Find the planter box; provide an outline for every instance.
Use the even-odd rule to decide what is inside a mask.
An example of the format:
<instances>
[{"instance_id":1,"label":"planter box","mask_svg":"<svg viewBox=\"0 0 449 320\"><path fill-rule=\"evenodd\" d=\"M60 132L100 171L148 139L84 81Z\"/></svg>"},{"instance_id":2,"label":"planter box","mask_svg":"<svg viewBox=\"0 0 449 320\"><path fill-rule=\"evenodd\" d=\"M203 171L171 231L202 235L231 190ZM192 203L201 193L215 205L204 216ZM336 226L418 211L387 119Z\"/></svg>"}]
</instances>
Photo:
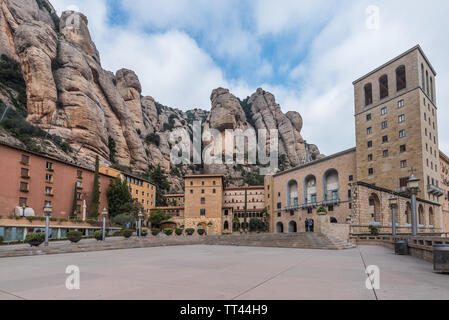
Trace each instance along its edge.
<instances>
[{"instance_id":1,"label":"planter box","mask_svg":"<svg viewBox=\"0 0 449 320\"><path fill-rule=\"evenodd\" d=\"M44 242L40 241L30 241L32 242L28 242L31 247L38 247Z\"/></svg>"},{"instance_id":2,"label":"planter box","mask_svg":"<svg viewBox=\"0 0 449 320\"><path fill-rule=\"evenodd\" d=\"M433 245L434 265L434 271L436 272L445 273L449 273L449 245L446 245L442 244L440 245Z\"/></svg>"}]
</instances>

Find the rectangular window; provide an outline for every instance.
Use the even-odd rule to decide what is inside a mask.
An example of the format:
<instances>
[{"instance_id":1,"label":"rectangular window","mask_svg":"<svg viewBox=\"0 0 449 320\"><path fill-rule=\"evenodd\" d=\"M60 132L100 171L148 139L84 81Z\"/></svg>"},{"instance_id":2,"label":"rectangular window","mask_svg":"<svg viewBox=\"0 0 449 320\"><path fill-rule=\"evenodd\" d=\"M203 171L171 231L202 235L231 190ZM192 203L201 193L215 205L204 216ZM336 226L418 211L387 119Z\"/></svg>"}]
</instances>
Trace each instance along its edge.
<instances>
[{"instance_id":1,"label":"rectangular window","mask_svg":"<svg viewBox=\"0 0 449 320\"><path fill-rule=\"evenodd\" d=\"M348 190L348 200L351 200L352 196L352 191L350 190Z\"/></svg>"},{"instance_id":2,"label":"rectangular window","mask_svg":"<svg viewBox=\"0 0 449 320\"><path fill-rule=\"evenodd\" d=\"M205 198L201 198L201 204L205 204L206 202Z\"/></svg>"},{"instance_id":3,"label":"rectangular window","mask_svg":"<svg viewBox=\"0 0 449 320\"><path fill-rule=\"evenodd\" d=\"M281 209L282 207L282 203L280 202L278 203L277 204L277 209Z\"/></svg>"},{"instance_id":4,"label":"rectangular window","mask_svg":"<svg viewBox=\"0 0 449 320\"><path fill-rule=\"evenodd\" d=\"M372 148L373 146L373 145L372 141L368 141L367 144L367 148Z\"/></svg>"},{"instance_id":5,"label":"rectangular window","mask_svg":"<svg viewBox=\"0 0 449 320\"><path fill-rule=\"evenodd\" d=\"M381 115L383 116L387 114L387 107L385 107L381 109Z\"/></svg>"},{"instance_id":6,"label":"rectangular window","mask_svg":"<svg viewBox=\"0 0 449 320\"><path fill-rule=\"evenodd\" d=\"M404 138L406 135L406 131L404 130L400 130L399 133L399 138Z\"/></svg>"},{"instance_id":7,"label":"rectangular window","mask_svg":"<svg viewBox=\"0 0 449 320\"><path fill-rule=\"evenodd\" d=\"M409 179L408 177L402 177L404 178L400 178L399 185L401 187L407 187L407 186Z\"/></svg>"},{"instance_id":8,"label":"rectangular window","mask_svg":"<svg viewBox=\"0 0 449 320\"><path fill-rule=\"evenodd\" d=\"M389 139L388 140L388 136L383 136L382 139L382 143L388 143Z\"/></svg>"},{"instance_id":9,"label":"rectangular window","mask_svg":"<svg viewBox=\"0 0 449 320\"><path fill-rule=\"evenodd\" d=\"M201 209L200 211L200 215L203 216L207 215L206 214L206 209Z\"/></svg>"},{"instance_id":10,"label":"rectangular window","mask_svg":"<svg viewBox=\"0 0 449 320\"><path fill-rule=\"evenodd\" d=\"M372 115L371 114L367 114L366 117L366 121L371 121L372 119Z\"/></svg>"},{"instance_id":11,"label":"rectangular window","mask_svg":"<svg viewBox=\"0 0 449 320\"><path fill-rule=\"evenodd\" d=\"M407 151L406 145L401 145L400 148L400 153L403 153Z\"/></svg>"},{"instance_id":12,"label":"rectangular window","mask_svg":"<svg viewBox=\"0 0 449 320\"><path fill-rule=\"evenodd\" d=\"M46 174L46 182L50 183L53 182L53 175L50 174Z\"/></svg>"},{"instance_id":13,"label":"rectangular window","mask_svg":"<svg viewBox=\"0 0 449 320\"><path fill-rule=\"evenodd\" d=\"M76 188L78 189L82 189L82 182L81 181L77 181L76 184Z\"/></svg>"},{"instance_id":14,"label":"rectangular window","mask_svg":"<svg viewBox=\"0 0 449 320\"><path fill-rule=\"evenodd\" d=\"M20 184L20 191L24 191L26 192L30 191L28 189L28 183L22 182Z\"/></svg>"},{"instance_id":15,"label":"rectangular window","mask_svg":"<svg viewBox=\"0 0 449 320\"><path fill-rule=\"evenodd\" d=\"M368 162L372 162L373 160L373 156L374 155L370 154L368 156Z\"/></svg>"},{"instance_id":16,"label":"rectangular window","mask_svg":"<svg viewBox=\"0 0 449 320\"><path fill-rule=\"evenodd\" d=\"M24 178L29 178L29 169L23 168L21 168L21 177Z\"/></svg>"},{"instance_id":17,"label":"rectangular window","mask_svg":"<svg viewBox=\"0 0 449 320\"><path fill-rule=\"evenodd\" d=\"M19 206L21 207L25 206L26 208L27 204L27 198L21 197L19 199Z\"/></svg>"},{"instance_id":18,"label":"rectangular window","mask_svg":"<svg viewBox=\"0 0 449 320\"><path fill-rule=\"evenodd\" d=\"M77 192L76 196L77 200L81 200L82 198L82 194Z\"/></svg>"},{"instance_id":19,"label":"rectangular window","mask_svg":"<svg viewBox=\"0 0 449 320\"><path fill-rule=\"evenodd\" d=\"M387 121L383 121L381 126L382 128L383 129L389 128L388 127L388 122Z\"/></svg>"},{"instance_id":20,"label":"rectangular window","mask_svg":"<svg viewBox=\"0 0 449 320\"><path fill-rule=\"evenodd\" d=\"M372 128L370 127L368 128L367 129L367 135L373 134L372 133Z\"/></svg>"},{"instance_id":21,"label":"rectangular window","mask_svg":"<svg viewBox=\"0 0 449 320\"><path fill-rule=\"evenodd\" d=\"M353 180L353 175L350 175L349 177L349 181L352 182Z\"/></svg>"},{"instance_id":22,"label":"rectangular window","mask_svg":"<svg viewBox=\"0 0 449 320\"><path fill-rule=\"evenodd\" d=\"M383 153L383 157L385 158L389 157L389 151L388 150L384 150Z\"/></svg>"},{"instance_id":23,"label":"rectangular window","mask_svg":"<svg viewBox=\"0 0 449 320\"><path fill-rule=\"evenodd\" d=\"M404 107L405 103L404 104L404 100L400 100L399 102L398 100L398 108L400 108Z\"/></svg>"},{"instance_id":24,"label":"rectangular window","mask_svg":"<svg viewBox=\"0 0 449 320\"><path fill-rule=\"evenodd\" d=\"M368 170L368 174L371 175L375 174L374 173L374 169L373 168L369 168Z\"/></svg>"},{"instance_id":25,"label":"rectangular window","mask_svg":"<svg viewBox=\"0 0 449 320\"><path fill-rule=\"evenodd\" d=\"M50 187L46 187L45 190L46 195L49 196L53 195L52 188Z\"/></svg>"},{"instance_id":26,"label":"rectangular window","mask_svg":"<svg viewBox=\"0 0 449 320\"><path fill-rule=\"evenodd\" d=\"M401 160L400 163L400 167L403 168L407 168L407 160Z\"/></svg>"},{"instance_id":27,"label":"rectangular window","mask_svg":"<svg viewBox=\"0 0 449 320\"><path fill-rule=\"evenodd\" d=\"M405 115L403 114L399 116L398 119L398 123L402 123L405 122Z\"/></svg>"},{"instance_id":28,"label":"rectangular window","mask_svg":"<svg viewBox=\"0 0 449 320\"><path fill-rule=\"evenodd\" d=\"M193 194L194 192L194 190L192 188L190 191L190 194Z\"/></svg>"},{"instance_id":29,"label":"rectangular window","mask_svg":"<svg viewBox=\"0 0 449 320\"><path fill-rule=\"evenodd\" d=\"M21 163L25 165L29 165L30 159L30 157L26 155L22 155L21 159Z\"/></svg>"},{"instance_id":30,"label":"rectangular window","mask_svg":"<svg viewBox=\"0 0 449 320\"><path fill-rule=\"evenodd\" d=\"M49 162L46 162L46 169L49 170L53 170L53 163Z\"/></svg>"}]
</instances>

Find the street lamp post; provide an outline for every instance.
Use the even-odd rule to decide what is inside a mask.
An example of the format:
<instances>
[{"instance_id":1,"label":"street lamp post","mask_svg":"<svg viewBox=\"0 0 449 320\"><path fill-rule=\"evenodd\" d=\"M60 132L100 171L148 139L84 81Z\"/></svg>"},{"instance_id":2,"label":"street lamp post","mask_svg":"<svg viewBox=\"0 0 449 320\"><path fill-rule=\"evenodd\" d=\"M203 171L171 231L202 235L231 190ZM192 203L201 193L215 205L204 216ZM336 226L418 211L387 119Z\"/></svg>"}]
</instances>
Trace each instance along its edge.
<instances>
[{"instance_id":1,"label":"street lamp post","mask_svg":"<svg viewBox=\"0 0 449 320\"><path fill-rule=\"evenodd\" d=\"M412 174L409 179L407 186L411 194L411 199L412 221L412 234L415 238L416 237L418 233L418 228L417 221L418 223L417 214L417 205L416 198L419 191L419 184L420 180L418 179Z\"/></svg>"},{"instance_id":2,"label":"street lamp post","mask_svg":"<svg viewBox=\"0 0 449 320\"><path fill-rule=\"evenodd\" d=\"M393 194L391 198L389 199L390 209L391 207L392 221L392 236L396 236L397 235L396 222L396 211L395 213L397 206L397 199L394 194Z\"/></svg>"},{"instance_id":3,"label":"street lamp post","mask_svg":"<svg viewBox=\"0 0 449 320\"><path fill-rule=\"evenodd\" d=\"M102 240L105 241L106 235L106 220L108 213L107 209L105 207L102 212L103 221L102 236Z\"/></svg>"},{"instance_id":4,"label":"street lamp post","mask_svg":"<svg viewBox=\"0 0 449 320\"><path fill-rule=\"evenodd\" d=\"M53 209L52 207L48 202L44 208L44 215L46 219L45 236L45 246L48 246L49 244L49 231L50 217Z\"/></svg>"},{"instance_id":5,"label":"street lamp post","mask_svg":"<svg viewBox=\"0 0 449 320\"><path fill-rule=\"evenodd\" d=\"M141 235L142 221L143 215L141 210L140 209L138 216L138 236L140 239Z\"/></svg>"}]
</instances>

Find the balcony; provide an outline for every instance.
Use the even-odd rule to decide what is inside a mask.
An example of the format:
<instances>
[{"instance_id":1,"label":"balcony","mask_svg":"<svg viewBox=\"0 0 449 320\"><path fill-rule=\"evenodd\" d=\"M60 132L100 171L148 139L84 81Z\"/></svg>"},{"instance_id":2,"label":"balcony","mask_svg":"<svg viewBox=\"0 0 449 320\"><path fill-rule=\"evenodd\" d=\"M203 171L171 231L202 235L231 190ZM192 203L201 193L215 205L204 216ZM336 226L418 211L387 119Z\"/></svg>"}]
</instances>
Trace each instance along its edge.
<instances>
[{"instance_id":1,"label":"balcony","mask_svg":"<svg viewBox=\"0 0 449 320\"><path fill-rule=\"evenodd\" d=\"M322 206L337 205L340 203L340 199L338 191L337 193L333 192L331 192L327 194L326 193L325 198L322 204L324 205Z\"/></svg>"},{"instance_id":2,"label":"balcony","mask_svg":"<svg viewBox=\"0 0 449 320\"><path fill-rule=\"evenodd\" d=\"M427 192L438 197L443 196L444 194L444 190L434 185L429 184L427 187Z\"/></svg>"}]
</instances>

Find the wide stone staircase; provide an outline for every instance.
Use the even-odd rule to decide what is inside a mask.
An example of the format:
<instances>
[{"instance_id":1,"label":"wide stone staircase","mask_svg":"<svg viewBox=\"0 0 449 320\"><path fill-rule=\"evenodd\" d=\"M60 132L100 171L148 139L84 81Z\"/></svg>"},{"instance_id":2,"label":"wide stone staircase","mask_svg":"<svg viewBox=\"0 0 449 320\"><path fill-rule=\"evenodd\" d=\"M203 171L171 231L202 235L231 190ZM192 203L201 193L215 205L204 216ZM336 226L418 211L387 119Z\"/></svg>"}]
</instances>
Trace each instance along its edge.
<instances>
[{"instance_id":1,"label":"wide stone staircase","mask_svg":"<svg viewBox=\"0 0 449 320\"><path fill-rule=\"evenodd\" d=\"M352 244L321 233L289 233L287 234L266 234L244 235L229 235L209 236L203 240L205 240L205 244L210 245L246 246L255 247L295 248L302 249L340 250L352 248L356 247Z\"/></svg>"}]
</instances>

